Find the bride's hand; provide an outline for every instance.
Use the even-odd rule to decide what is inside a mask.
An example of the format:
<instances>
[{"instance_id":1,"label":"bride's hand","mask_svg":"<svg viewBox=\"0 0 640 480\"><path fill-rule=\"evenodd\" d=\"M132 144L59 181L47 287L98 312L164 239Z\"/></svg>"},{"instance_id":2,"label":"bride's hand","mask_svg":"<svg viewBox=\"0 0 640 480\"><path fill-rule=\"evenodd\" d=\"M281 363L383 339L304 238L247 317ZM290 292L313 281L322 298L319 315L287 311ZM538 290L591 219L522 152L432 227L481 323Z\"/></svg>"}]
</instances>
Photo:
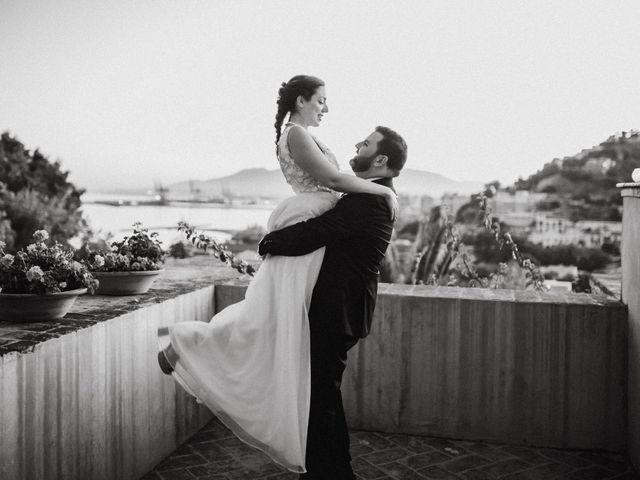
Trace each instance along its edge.
<instances>
[{"instance_id":1,"label":"bride's hand","mask_svg":"<svg viewBox=\"0 0 640 480\"><path fill-rule=\"evenodd\" d=\"M392 221L395 221L399 208L399 204L397 194L393 190L389 189L389 193L385 197L388 206L390 210L390 216Z\"/></svg>"}]
</instances>

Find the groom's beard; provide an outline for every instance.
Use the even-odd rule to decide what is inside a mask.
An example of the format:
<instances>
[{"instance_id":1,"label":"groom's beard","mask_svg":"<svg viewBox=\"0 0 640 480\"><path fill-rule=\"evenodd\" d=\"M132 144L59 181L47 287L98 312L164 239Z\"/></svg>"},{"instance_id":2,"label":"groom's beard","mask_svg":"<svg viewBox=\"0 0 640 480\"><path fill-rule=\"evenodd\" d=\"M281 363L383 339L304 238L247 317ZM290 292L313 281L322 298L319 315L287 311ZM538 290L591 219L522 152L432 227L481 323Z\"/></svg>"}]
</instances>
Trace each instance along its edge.
<instances>
[{"instance_id":1,"label":"groom's beard","mask_svg":"<svg viewBox=\"0 0 640 480\"><path fill-rule=\"evenodd\" d=\"M350 165L353 171L357 173L360 172L364 172L370 169L377 154L367 157L361 157L357 156L352 158L350 161Z\"/></svg>"}]
</instances>

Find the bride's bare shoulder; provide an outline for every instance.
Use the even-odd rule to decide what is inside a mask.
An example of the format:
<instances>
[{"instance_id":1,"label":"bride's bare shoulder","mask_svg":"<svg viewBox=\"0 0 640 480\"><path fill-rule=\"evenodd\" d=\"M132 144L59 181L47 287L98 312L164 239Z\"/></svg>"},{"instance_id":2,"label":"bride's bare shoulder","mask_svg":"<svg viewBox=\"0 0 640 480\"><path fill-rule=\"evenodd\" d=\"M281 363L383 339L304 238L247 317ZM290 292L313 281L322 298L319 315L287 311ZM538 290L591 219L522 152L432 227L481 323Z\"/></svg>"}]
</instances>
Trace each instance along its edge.
<instances>
[{"instance_id":1,"label":"bride's bare shoulder","mask_svg":"<svg viewBox=\"0 0 640 480\"><path fill-rule=\"evenodd\" d=\"M315 142L311 134L307 130L297 125L295 125L290 128L287 139L289 149L293 152L294 151L302 149L312 148L315 146Z\"/></svg>"}]
</instances>

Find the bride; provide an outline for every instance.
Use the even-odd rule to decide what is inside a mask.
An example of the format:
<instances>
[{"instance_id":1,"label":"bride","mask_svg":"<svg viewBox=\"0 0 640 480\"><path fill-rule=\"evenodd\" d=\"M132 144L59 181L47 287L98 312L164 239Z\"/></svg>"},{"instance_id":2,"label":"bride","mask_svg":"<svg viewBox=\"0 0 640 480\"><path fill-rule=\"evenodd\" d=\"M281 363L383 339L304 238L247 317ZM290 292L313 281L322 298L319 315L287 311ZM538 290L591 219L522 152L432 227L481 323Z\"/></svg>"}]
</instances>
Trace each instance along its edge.
<instances>
[{"instance_id":1,"label":"bride","mask_svg":"<svg viewBox=\"0 0 640 480\"><path fill-rule=\"evenodd\" d=\"M213 317L210 322L181 322L158 330L161 353L157 357L164 372L173 374L175 380L213 412L235 435L248 444L265 452L276 462L293 472L304 473L310 394L310 359L308 311L312 293L324 255L324 247L306 255L293 257L277 256L266 258L248 287L244 300L228 307ZM270 216L268 230L273 231L320 215L334 206L341 192L374 194L384 196L394 217L398 206L395 193L387 187L340 172L335 157L325 144L309 133L308 128L319 126L328 109L324 82L313 76L298 75L282 85L278 93L276 120L276 153L283 175L295 194L278 205ZM283 123L288 114L289 118L282 130Z\"/></svg>"}]
</instances>

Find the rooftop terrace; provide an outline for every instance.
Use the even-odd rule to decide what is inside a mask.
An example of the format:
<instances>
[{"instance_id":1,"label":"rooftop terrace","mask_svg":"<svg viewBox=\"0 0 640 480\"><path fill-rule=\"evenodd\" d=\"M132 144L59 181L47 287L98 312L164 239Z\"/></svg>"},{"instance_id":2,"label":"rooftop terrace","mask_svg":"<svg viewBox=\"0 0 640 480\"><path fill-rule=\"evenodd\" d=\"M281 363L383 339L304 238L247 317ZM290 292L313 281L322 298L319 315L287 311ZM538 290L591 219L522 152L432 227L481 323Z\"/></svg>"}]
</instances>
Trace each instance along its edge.
<instances>
[{"instance_id":1,"label":"rooftop terrace","mask_svg":"<svg viewBox=\"0 0 640 480\"><path fill-rule=\"evenodd\" d=\"M611 296L381 284L372 334L352 350L343 386L345 409L353 432L355 465L361 478L421 479L426 478L635 478L624 458L640 464L640 224L640 185L623 189L625 208L622 256L623 269L622 302ZM208 412L159 371L156 360L156 328L184 320L208 321L216 311L243 298L247 282L235 279L237 272L221 267L214 258L201 257L181 262L173 260L148 294L132 297L81 297L65 320L51 323L19 324L0 323L0 478L9 480L78 479L196 478L223 479L292 478L229 436Z\"/></svg>"},{"instance_id":2,"label":"rooftop terrace","mask_svg":"<svg viewBox=\"0 0 640 480\"><path fill-rule=\"evenodd\" d=\"M363 431L352 431L351 436L353 467L358 478L364 480L429 480L433 479L444 480L536 480L559 479L584 480L588 479L629 480L638 478L624 455L599 452L537 448L410 435ZM214 419L145 476L141 480L230 480L234 479L271 480L296 480L299 476L284 471L263 454L245 445L236 438L218 421Z\"/></svg>"}]
</instances>

